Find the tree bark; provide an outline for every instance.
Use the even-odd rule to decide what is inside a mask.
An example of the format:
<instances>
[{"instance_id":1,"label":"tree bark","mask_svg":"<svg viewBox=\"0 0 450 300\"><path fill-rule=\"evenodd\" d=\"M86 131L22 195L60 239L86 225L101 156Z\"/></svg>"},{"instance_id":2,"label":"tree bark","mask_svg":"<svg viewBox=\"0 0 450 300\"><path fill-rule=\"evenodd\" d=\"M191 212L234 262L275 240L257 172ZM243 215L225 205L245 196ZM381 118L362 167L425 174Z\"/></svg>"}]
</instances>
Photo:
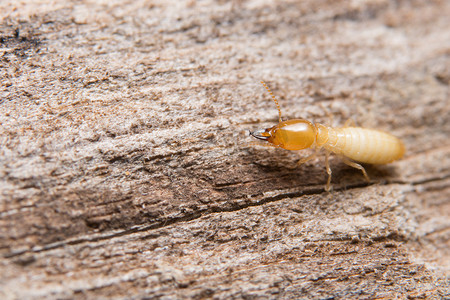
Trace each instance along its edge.
<instances>
[{"instance_id":1,"label":"tree bark","mask_svg":"<svg viewBox=\"0 0 450 300\"><path fill-rule=\"evenodd\" d=\"M119 1L93 2L0 2L0 132L0 233L0 297L5 299L48 298L215 298L354 299L437 299L449 297L450 250L450 105L449 98L450 58L450 1L256 1ZM308 154L252 145L247 131L273 126L278 120L277 108L259 81L264 80L278 98L284 119L301 118L338 127L351 118L360 126L385 130L403 139L408 150L404 159L386 166L365 166L372 181L367 183L360 172L332 157L332 193L323 191L326 180L323 157L297 167L298 158Z\"/></svg>"}]
</instances>

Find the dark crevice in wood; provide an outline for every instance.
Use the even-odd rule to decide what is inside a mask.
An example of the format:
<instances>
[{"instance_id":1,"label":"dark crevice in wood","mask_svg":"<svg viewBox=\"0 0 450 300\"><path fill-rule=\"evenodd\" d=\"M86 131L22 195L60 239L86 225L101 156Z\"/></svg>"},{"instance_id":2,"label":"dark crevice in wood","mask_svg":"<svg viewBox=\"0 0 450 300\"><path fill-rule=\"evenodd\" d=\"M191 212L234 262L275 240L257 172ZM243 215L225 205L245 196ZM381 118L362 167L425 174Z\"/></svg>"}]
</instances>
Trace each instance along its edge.
<instances>
[{"instance_id":1,"label":"dark crevice in wood","mask_svg":"<svg viewBox=\"0 0 450 300\"><path fill-rule=\"evenodd\" d=\"M34 249L8 253L3 256L6 258L10 258L22 255L30 252L37 253L63 247L67 245L74 245L89 242L95 242L103 240L106 240L139 232L143 232L163 228L178 223L191 221L205 216L212 213L233 212L245 209L249 207L257 206L289 198L289 199L296 198L307 195L316 195L324 193L324 188L314 187L306 190L289 192L282 192L276 195L268 197L264 197L254 202L249 202L244 205L235 205L225 208L213 207L187 214L183 216L164 220L150 225L146 225L136 226L132 228L111 234L96 236L98 237L86 238L80 238L51 244L40 247ZM393 181L387 182L381 185L399 184L406 185L416 185L433 182L441 181L450 178L450 174L443 177L435 177L424 180L412 182ZM355 189L369 186L375 184L380 185L379 183L360 183L356 184L350 185L333 189L333 191L339 191ZM250 198L258 197L260 195L251 195ZM386 239L393 239L390 237L386 237ZM342 240L340 238L332 241ZM146 237L151 239L151 236Z\"/></svg>"}]
</instances>

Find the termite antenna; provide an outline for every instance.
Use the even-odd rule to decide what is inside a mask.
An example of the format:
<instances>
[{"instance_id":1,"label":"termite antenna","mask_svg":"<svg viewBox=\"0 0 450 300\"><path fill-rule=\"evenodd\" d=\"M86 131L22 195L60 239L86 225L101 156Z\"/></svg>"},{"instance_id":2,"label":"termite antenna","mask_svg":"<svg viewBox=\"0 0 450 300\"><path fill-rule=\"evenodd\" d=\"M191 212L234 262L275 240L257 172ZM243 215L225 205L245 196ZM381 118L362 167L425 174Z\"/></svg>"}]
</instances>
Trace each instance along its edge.
<instances>
[{"instance_id":1,"label":"termite antenna","mask_svg":"<svg viewBox=\"0 0 450 300\"><path fill-rule=\"evenodd\" d=\"M279 120L280 124L282 122L281 115L281 111L278 101L270 89L264 82L265 81L261 81L261 82L263 85L265 87L272 97L274 102L275 102L276 105L279 113Z\"/></svg>"}]
</instances>

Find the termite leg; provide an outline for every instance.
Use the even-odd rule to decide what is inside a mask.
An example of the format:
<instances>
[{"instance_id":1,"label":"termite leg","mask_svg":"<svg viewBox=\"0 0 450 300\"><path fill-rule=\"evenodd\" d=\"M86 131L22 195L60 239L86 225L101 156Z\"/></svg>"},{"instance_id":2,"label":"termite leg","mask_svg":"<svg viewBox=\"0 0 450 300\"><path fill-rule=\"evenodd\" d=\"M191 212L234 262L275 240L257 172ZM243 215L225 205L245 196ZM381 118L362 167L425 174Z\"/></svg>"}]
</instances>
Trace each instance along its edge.
<instances>
[{"instance_id":1,"label":"termite leg","mask_svg":"<svg viewBox=\"0 0 450 300\"><path fill-rule=\"evenodd\" d=\"M326 151L325 161L326 171L328 175L327 183L325 189L328 193L330 191L331 187L331 176L332 172L329 163L329 158L330 152L328 151Z\"/></svg>"},{"instance_id":2,"label":"termite leg","mask_svg":"<svg viewBox=\"0 0 450 300\"><path fill-rule=\"evenodd\" d=\"M272 144L255 142L247 142L249 143L245 143L244 146L245 147L259 146L271 148L280 148L277 146Z\"/></svg>"},{"instance_id":3,"label":"termite leg","mask_svg":"<svg viewBox=\"0 0 450 300\"><path fill-rule=\"evenodd\" d=\"M370 179L367 173L366 172L365 168L361 165L352 161L345 157L342 157L343 162L349 166L350 166L357 169L361 170L365 178L369 183L370 181Z\"/></svg>"},{"instance_id":4,"label":"termite leg","mask_svg":"<svg viewBox=\"0 0 450 300\"><path fill-rule=\"evenodd\" d=\"M299 160L297 164L300 166L301 165L315 158L317 154L316 150L314 153L308 156L304 157Z\"/></svg>"},{"instance_id":5,"label":"termite leg","mask_svg":"<svg viewBox=\"0 0 450 300\"><path fill-rule=\"evenodd\" d=\"M356 124L353 119L349 118L351 119L346 119L348 120L344 123L344 127L355 127L356 125Z\"/></svg>"}]
</instances>

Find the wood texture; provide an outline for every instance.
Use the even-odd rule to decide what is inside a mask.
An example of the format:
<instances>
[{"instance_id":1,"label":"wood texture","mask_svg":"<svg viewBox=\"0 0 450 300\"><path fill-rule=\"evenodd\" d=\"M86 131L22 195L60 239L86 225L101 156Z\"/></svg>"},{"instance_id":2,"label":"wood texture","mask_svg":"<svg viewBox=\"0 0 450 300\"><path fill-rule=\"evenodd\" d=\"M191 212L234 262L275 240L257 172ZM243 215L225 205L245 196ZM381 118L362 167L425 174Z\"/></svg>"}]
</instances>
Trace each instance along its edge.
<instances>
[{"instance_id":1,"label":"wood texture","mask_svg":"<svg viewBox=\"0 0 450 300\"><path fill-rule=\"evenodd\" d=\"M379 299L438 299L449 297L450 251L450 97L450 1L129 1L0 1L0 188L0 296L4 299L192 298ZM265 80L279 100L285 118L305 118L314 122L342 124L350 117L360 126L384 130L402 138L408 151L404 159L388 166L367 167L372 182L368 185L359 172L333 158L333 193L323 192L326 179L323 157L298 168L299 154L292 152L249 145L248 131L273 125L277 120L277 110L259 81Z\"/></svg>"}]
</instances>

